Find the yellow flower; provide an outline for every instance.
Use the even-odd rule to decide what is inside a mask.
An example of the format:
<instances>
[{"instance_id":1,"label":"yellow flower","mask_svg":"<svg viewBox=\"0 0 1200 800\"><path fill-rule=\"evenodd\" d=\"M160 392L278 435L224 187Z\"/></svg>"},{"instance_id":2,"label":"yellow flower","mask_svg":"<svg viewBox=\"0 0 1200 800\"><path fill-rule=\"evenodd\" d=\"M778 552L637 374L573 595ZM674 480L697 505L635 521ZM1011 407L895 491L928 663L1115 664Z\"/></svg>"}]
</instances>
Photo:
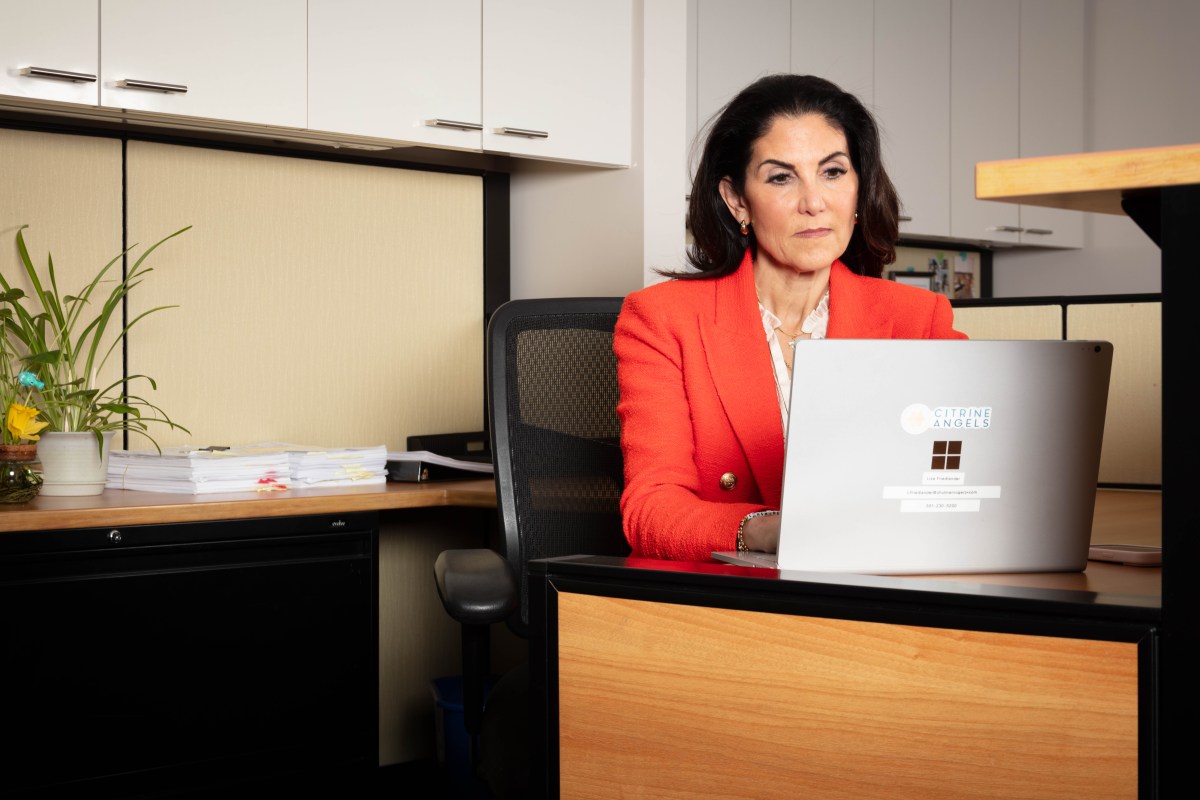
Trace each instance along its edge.
<instances>
[{"instance_id":1,"label":"yellow flower","mask_svg":"<svg viewBox=\"0 0 1200 800\"><path fill-rule=\"evenodd\" d=\"M38 409L25 406L18 403L12 403L8 408L6 428L18 443L23 440L36 441L40 438L37 434L50 423L36 419L39 413Z\"/></svg>"}]
</instances>

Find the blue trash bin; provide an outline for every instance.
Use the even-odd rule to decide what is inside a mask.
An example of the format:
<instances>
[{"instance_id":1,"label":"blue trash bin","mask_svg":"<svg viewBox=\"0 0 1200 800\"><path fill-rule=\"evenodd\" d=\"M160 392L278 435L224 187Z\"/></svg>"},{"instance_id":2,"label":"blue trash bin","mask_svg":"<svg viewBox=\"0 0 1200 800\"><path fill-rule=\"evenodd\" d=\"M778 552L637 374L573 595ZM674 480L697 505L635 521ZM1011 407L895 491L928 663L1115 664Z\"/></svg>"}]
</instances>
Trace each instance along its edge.
<instances>
[{"instance_id":1,"label":"blue trash bin","mask_svg":"<svg viewBox=\"0 0 1200 800\"><path fill-rule=\"evenodd\" d=\"M479 799L491 797L486 787L475 777L471 762L470 738L465 728L463 697L463 680L461 676L449 676L432 680L432 688L436 707L435 724L438 765L446 777L450 797ZM490 680L485 687L485 691L489 691L492 685Z\"/></svg>"}]
</instances>

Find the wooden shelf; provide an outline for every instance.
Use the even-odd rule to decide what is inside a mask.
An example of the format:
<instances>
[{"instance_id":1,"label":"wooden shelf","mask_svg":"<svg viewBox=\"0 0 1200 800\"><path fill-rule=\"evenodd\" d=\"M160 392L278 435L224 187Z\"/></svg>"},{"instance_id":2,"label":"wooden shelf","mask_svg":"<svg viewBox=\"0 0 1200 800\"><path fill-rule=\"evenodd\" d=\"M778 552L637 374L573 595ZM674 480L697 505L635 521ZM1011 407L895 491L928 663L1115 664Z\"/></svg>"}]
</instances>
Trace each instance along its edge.
<instances>
[{"instance_id":1,"label":"wooden shelf","mask_svg":"<svg viewBox=\"0 0 1200 800\"><path fill-rule=\"evenodd\" d=\"M353 487L332 489L293 489L265 494L243 493L200 495L142 492L110 489L99 495L82 497L38 497L28 503L0 508L0 532L71 529L113 525L155 524L387 510L446 506L492 508L496 506L494 480L481 480L425 483L389 482L382 486Z\"/></svg>"},{"instance_id":2,"label":"wooden shelf","mask_svg":"<svg viewBox=\"0 0 1200 800\"><path fill-rule=\"evenodd\" d=\"M1128 193L1179 185L1200 184L1200 144L1183 145L984 162L976 164L976 195L979 199L1111 214L1125 214L1121 199Z\"/></svg>"}]
</instances>

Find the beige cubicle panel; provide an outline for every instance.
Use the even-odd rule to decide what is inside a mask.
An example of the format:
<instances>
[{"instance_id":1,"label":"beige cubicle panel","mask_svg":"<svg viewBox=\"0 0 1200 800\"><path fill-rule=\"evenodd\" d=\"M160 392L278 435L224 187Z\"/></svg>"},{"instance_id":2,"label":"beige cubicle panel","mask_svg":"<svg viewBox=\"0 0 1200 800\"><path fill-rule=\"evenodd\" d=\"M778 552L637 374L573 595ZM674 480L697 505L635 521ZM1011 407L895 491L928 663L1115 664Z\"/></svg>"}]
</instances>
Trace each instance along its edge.
<instances>
[{"instance_id":1,"label":"beige cubicle panel","mask_svg":"<svg viewBox=\"0 0 1200 800\"><path fill-rule=\"evenodd\" d=\"M122 251L121 176L121 143L114 139L0 128L0 272L8 283L30 294L33 290L24 276L15 242L18 229L27 224L22 234L31 258L43 280L48 276L48 258L52 256L60 296L76 295L105 265ZM119 379L123 365L118 351L100 374L113 381ZM36 302L26 300L26 308L36 314L40 308Z\"/></svg>"},{"instance_id":2,"label":"beige cubicle panel","mask_svg":"<svg viewBox=\"0 0 1200 800\"><path fill-rule=\"evenodd\" d=\"M1091 302L1083 303L956 307L955 327L973 339L1097 339L1113 342L1114 354L1099 479L1100 484L1124 484L1157 488L1161 483L1161 303Z\"/></svg>"},{"instance_id":3,"label":"beige cubicle panel","mask_svg":"<svg viewBox=\"0 0 1200 800\"><path fill-rule=\"evenodd\" d=\"M480 430L483 422L483 299L482 178L473 176L133 141L128 144L127 195L129 240L144 247L185 226L193 227L153 253L154 271L131 299L131 315L159 305L179 305L140 322L129 344L128 371L151 375L159 383L154 399L192 433L163 431L159 443L233 444L269 440L329 446L386 444L392 450L404 449L407 435Z\"/></svg>"},{"instance_id":4,"label":"beige cubicle panel","mask_svg":"<svg viewBox=\"0 0 1200 800\"><path fill-rule=\"evenodd\" d=\"M1073 304L1067 306L1067 337L1073 339L1102 339L1113 343L1113 365L1106 416L1105 436L1100 469L1101 482L1158 486L1162 481L1162 384L1161 303L1157 302Z\"/></svg>"},{"instance_id":5,"label":"beige cubicle panel","mask_svg":"<svg viewBox=\"0 0 1200 800\"><path fill-rule=\"evenodd\" d=\"M1063 339L1062 307L1056 304L1044 305L958 307L954 309L955 328L965 333L972 339Z\"/></svg>"}]
</instances>

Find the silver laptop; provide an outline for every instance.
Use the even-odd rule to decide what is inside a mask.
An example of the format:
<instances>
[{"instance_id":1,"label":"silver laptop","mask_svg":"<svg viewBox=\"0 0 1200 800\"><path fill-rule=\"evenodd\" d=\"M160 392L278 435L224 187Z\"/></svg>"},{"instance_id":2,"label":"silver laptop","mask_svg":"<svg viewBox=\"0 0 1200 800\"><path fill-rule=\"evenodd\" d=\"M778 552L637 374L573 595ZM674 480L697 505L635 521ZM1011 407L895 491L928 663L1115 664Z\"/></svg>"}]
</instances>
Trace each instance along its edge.
<instances>
[{"instance_id":1,"label":"silver laptop","mask_svg":"<svg viewBox=\"0 0 1200 800\"><path fill-rule=\"evenodd\" d=\"M761 553L712 553L720 561L790 570L889 574L1078 571L1086 567L1101 449L1113 347L1104 341L984 340L819 340L797 343L783 479L778 557Z\"/></svg>"}]
</instances>

